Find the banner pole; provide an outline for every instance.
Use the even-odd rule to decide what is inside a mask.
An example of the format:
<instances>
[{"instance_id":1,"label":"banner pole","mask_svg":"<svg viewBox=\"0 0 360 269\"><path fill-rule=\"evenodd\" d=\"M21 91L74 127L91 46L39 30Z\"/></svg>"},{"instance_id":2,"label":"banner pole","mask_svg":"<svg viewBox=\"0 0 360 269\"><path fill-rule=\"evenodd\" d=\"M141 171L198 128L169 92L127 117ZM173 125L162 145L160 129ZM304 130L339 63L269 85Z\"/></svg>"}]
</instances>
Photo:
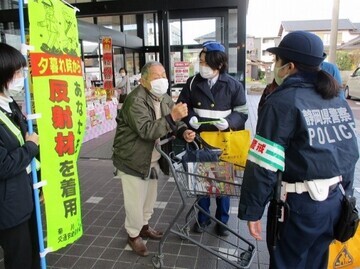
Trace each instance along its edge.
<instances>
[{"instance_id":1,"label":"banner pole","mask_svg":"<svg viewBox=\"0 0 360 269\"><path fill-rule=\"evenodd\" d=\"M46 269L46 254L44 251L44 243L41 213L39 194L38 188L34 187L34 202L38 232L38 236L41 266L42 269ZM19 0L19 15L20 27L21 47L22 45L21 51L27 62L28 64L27 50L23 48L26 47L25 30L24 21L23 0ZM31 101L28 77L26 77L24 85L25 87L25 94L26 114L31 116L32 112ZM31 164L32 175L33 181L33 186L37 186L38 180L36 170L36 165L35 158L33 158ZM27 118L28 130L29 134L33 133L33 124L32 119ZM27 63L26 71L28 72L28 65Z\"/></svg>"}]
</instances>

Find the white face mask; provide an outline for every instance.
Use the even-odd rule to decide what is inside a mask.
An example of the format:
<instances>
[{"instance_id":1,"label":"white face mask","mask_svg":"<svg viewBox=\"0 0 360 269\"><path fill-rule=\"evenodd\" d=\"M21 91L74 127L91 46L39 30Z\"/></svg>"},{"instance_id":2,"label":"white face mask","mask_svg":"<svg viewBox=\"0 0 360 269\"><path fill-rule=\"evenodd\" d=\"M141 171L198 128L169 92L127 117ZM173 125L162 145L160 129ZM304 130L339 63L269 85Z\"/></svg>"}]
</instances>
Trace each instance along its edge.
<instances>
[{"instance_id":1,"label":"white face mask","mask_svg":"<svg viewBox=\"0 0 360 269\"><path fill-rule=\"evenodd\" d=\"M201 76L206 79L210 79L216 76L215 71L208 66L204 66L200 65L199 69L200 73Z\"/></svg>"},{"instance_id":2,"label":"white face mask","mask_svg":"<svg viewBox=\"0 0 360 269\"><path fill-rule=\"evenodd\" d=\"M162 78L160 79L156 79L150 82L151 86L151 88L150 92L155 95L155 96L160 97L166 93L169 86L168 81L166 78Z\"/></svg>"},{"instance_id":3,"label":"white face mask","mask_svg":"<svg viewBox=\"0 0 360 269\"><path fill-rule=\"evenodd\" d=\"M24 78L14 78L8 85L8 91L10 95L10 96L14 96L18 94L23 90L24 86Z\"/></svg>"},{"instance_id":4,"label":"white face mask","mask_svg":"<svg viewBox=\"0 0 360 269\"><path fill-rule=\"evenodd\" d=\"M274 78L278 86L279 84L279 87L288 76L288 74L281 78L280 78L278 74L279 73L279 69L280 70L288 65L288 63L280 67L276 67L275 65L274 70Z\"/></svg>"},{"instance_id":5,"label":"white face mask","mask_svg":"<svg viewBox=\"0 0 360 269\"><path fill-rule=\"evenodd\" d=\"M125 77L126 73L122 72L120 74L121 77Z\"/></svg>"}]
</instances>

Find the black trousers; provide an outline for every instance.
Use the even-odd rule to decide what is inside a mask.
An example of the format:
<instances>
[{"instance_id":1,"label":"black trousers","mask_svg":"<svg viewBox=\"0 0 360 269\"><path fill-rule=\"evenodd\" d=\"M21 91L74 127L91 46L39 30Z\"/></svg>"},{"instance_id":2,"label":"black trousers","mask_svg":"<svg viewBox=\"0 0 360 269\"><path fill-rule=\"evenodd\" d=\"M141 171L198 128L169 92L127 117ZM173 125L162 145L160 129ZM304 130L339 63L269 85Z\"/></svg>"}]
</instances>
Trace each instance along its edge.
<instances>
[{"instance_id":1,"label":"black trousers","mask_svg":"<svg viewBox=\"0 0 360 269\"><path fill-rule=\"evenodd\" d=\"M14 227L4 230L0 230L0 245L3 249L4 253L4 259L5 269L40 269L40 263L39 248L37 227L36 222L35 213L33 213L30 219Z\"/></svg>"}]
</instances>

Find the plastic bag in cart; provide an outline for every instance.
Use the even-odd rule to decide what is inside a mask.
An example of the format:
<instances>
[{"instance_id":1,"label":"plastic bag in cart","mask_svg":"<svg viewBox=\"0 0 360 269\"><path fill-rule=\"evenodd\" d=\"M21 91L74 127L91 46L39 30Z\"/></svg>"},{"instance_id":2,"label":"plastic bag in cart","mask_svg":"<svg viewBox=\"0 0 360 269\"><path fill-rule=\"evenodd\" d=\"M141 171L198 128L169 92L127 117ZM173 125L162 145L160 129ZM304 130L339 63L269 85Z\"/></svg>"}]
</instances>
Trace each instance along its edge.
<instances>
[{"instance_id":1,"label":"plastic bag in cart","mask_svg":"<svg viewBox=\"0 0 360 269\"><path fill-rule=\"evenodd\" d=\"M188 186L190 191L194 194L215 196L228 195L235 195L234 177L234 173L233 164L226 162L194 162L192 163L187 163L188 167L189 176L188 177Z\"/></svg>"}]
</instances>

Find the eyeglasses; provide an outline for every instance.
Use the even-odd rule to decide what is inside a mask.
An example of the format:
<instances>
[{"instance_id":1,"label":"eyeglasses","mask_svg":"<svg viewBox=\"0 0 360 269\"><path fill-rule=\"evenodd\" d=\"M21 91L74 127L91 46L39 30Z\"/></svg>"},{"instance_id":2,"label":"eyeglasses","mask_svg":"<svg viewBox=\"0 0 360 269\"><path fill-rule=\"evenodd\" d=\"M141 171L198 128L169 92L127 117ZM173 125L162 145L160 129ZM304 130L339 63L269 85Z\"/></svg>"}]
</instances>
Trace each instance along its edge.
<instances>
[{"instance_id":1,"label":"eyeglasses","mask_svg":"<svg viewBox=\"0 0 360 269\"><path fill-rule=\"evenodd\" d=\"M17 77L23 77L24 79L27 78L28 74L28 70L27 68L25 69L26 68L22 68L16 71L14 76Z\"/></svg>"}]
</instances>

